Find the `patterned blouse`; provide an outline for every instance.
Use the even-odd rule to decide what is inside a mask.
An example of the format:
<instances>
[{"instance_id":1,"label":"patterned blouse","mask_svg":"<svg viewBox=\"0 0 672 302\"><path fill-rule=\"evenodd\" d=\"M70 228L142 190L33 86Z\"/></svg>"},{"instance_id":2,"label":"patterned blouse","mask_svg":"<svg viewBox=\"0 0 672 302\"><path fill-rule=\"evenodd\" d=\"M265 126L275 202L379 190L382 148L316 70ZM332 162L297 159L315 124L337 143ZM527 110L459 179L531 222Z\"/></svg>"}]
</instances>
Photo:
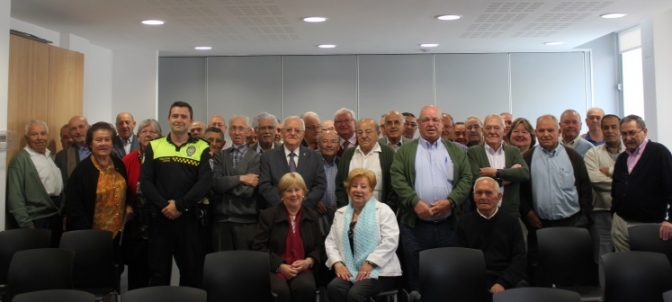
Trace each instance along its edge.
<instances>
[{"instance_id":1,"label":"patterned blouse","mask_svg":"<svg viewBox=\"0 0 672 302\"><path fill-rule=\"evenodd\" d=\"M113 232L113 239L123 228L125 214L126 182L123 176L115 170L112 160L109 165L104 167L98 163L94 156L91 158L94 165L100 172L97 185L96 194L96 202L93 221L93 229L100 230L107 230Z\"/></svg>"}]
</instances>

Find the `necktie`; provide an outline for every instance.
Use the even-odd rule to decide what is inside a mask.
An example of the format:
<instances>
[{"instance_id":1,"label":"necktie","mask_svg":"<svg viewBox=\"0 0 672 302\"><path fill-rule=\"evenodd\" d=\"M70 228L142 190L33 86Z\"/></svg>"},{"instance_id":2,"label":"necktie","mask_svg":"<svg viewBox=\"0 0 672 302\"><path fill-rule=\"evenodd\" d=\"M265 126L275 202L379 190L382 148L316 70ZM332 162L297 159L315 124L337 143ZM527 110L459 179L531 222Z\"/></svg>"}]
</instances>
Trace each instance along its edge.
<instances>
[{"instance_id":1,"label":"necktie","mask_svg":"<svg viewBox=\"0 0 672 302\"><path fill-rule=\"evenodd\" d=\"M289 166L290 172L295 172L296 170L296 164L294 158L297 155L293 152L289 154L290 159L289 160Z\"/></svg>"},{"instance_id":2,"label":"necktie","mask_svg":"<svg viewBox=\"0 0 672 302\"><path fill-rule=\"evenodd\" d=\"M345 150L349 147L350 143L349 140L345 140L347 141L344 141L343 146L343 150Z\"/></svg>"}]
</instances>

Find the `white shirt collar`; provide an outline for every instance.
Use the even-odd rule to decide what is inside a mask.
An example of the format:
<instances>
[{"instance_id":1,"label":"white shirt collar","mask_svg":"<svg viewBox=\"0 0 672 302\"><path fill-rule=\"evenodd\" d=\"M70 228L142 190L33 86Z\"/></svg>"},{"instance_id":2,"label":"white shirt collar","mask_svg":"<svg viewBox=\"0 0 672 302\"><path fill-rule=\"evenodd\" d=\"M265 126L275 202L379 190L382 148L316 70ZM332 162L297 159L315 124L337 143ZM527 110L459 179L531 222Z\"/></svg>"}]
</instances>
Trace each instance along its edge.
<instances>
[{"instance_id":1,"label":"white shirt collar","mask_svg":"<svg viewBox=\"0 0 672 302\"><path fill-rule=\"evenodd\" d=\"M478 214L482 217L487 220L489 220L493 217L498 213L499 207L496 207L495 210L492 215L488 216L490 217L484 215L481 211L477 209Z\"/></svg>"},{"instance_id":2,"label":"white shirt collar","mask_svg":"<svg viewBox=\"0 0 672 302\"><path fill-rule=\"evenodd\" d=\"M24 149L25 150L30 154L28 155L37 155L41 156L48 157L50 156L51 152L48 148L45 150L45 154L42 154L36 151L29 147L29 145L26 145Z\"/></svg>"}]
</instances>

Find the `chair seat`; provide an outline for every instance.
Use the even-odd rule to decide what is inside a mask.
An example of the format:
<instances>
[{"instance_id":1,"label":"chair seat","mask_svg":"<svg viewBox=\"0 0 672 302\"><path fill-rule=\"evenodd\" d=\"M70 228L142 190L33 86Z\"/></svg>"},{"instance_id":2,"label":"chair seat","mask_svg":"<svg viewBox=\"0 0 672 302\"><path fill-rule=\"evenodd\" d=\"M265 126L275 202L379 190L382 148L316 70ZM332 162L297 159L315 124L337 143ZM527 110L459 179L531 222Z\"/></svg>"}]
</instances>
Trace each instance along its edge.
<instances>
[{"instance_id":1,"label":"chair seat","mask_svg":"<svg viewBox=\"0 0 672 302\"><path fill-rule=\"evenodd\" d=\"M603 291L600 287L584 286L574 286L570 287L559 287L557 288L572 291L578 293L581 297L581 301L585 302L588 301L604 301L604 295Z\"/></svg>"},{"instance_id":2,"label":"chair seat","mask_svg":"<svg viewBox=\"0 0 672 302\"><path fill-rule=\"evenodd\" d=\"M105 296L111 293L115 293L115 289L110 287L105 287L103 288L75 288L75 289L93 294L95 297L100 298Z\"/></svg>"}]
</instances>

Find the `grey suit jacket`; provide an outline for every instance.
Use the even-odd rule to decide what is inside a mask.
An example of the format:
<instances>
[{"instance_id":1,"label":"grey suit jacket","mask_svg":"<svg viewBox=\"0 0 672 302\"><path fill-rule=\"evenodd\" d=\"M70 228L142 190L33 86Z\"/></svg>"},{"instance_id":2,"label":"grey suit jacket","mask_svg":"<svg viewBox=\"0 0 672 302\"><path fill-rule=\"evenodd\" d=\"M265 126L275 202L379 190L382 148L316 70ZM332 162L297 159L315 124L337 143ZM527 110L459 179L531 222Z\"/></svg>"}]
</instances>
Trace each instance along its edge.
<instances>
[{"instance_id":1,"label":"grey suit jacket","mask_svg":"<svg viewBox=\"0 0 672 302\"><path fill-rule=\"evenodd\" d=\"M240 223L255 223L259 214L259 210L257 205L258 193L257 188L242 184L239 176L252 173L259 175L260 171L260 155L249 147L241 160L235 168L233 166L233 148L229 148L218 152L214 157L212 189L215 193L215 200L211 200L211 206L215 221L228 221Z\"/></svg>"},{"instance_id":2,"label":"grey suit jacket","mask_svg":"<svg viewBox=\"0 0 672 302\"><path fill-rule=\"evenodd\" d=\"M378 142L381 146L384 145L391 147L394 151L398 150L398 148L394 148L393 146L388 145L388 142L386 137L381 137L378 141ZM402 144L404 144L407 142L411 141L412 140L402 136L401 141Z\"/></svg>"},{"instance_id":3,"label":"grey suit jacket","mask_svg":"<svg viewBox=\"0 0 672 302\"><path fill-rule=\"evenodd\" d=\"M127 154L125 151L122 141L119 136L116 136L113 141L113 148L116 152L119 157L119 158L123 158ZM137 137L134 133L131 138L131 148L130 150L131 152L139 148L139 142Z\"/></svg>"},{"instance_id":4,"label":"grey suit jacket","mask_svg":"<svg viewBox=\"0 0 672 302\"><path fill-rule=\"evenodd\" d=\"M322 156L318 151L312 150L301 145L298 150L298 154L299 158L296 170L303 178L306 184L307 189L306 198L303 203L310 209L314 209L318 201L323 198L327 185ZM269 207L281 202L279 195L277 186L281 177L290 172L288 163L284 151L284 146L281 146L265 152L261 156L261 166L260 175L259 192Z\"/></svg>"}]
</instances>

